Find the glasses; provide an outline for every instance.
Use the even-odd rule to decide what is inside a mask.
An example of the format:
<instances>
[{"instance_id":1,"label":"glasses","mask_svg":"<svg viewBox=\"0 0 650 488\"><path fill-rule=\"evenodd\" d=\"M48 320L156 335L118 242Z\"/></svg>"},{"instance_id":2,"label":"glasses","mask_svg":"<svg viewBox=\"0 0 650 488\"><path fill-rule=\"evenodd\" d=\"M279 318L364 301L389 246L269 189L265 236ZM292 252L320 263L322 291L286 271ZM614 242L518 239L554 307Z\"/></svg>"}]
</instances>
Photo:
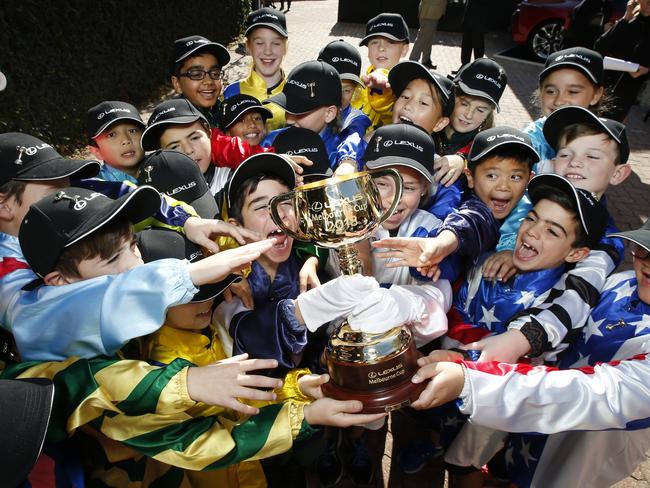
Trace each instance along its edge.
<instances>
[{"instance_id":1,"label":"glasses","mask_svg":"<svg viewBox=\"0 0 650 488\"><path fill-rule=\"evenodd\" d=\"M207 74L212 80L221 80L223 77L223 71L219 68L213 68L209 70L195 69L191 69L184 73L180 73L180 76L188 77L190 79L196 81L200 81L204 79Z\"/></svg>"},{"instance_id":2,"label":"glasses","mask_svg":"<svg viewBox=\"0 0 650 488\"><path fill-rule=\"evenodd\" d=\"M631 253L633 257L639 260L643 260L647 259L650 254L649 250L637 244L635 244L632 248Z\"/></svg>"}]
</instances>

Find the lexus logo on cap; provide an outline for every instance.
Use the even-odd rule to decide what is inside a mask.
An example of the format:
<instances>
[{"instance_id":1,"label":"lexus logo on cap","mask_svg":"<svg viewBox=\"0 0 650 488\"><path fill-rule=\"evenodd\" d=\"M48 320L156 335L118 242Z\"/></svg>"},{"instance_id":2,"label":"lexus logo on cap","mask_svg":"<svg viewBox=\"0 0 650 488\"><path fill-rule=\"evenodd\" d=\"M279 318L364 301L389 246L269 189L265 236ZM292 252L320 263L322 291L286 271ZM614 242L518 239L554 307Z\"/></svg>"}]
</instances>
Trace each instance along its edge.
<instances>
[{"instance_id":1,"label":"lexus logo on cap","mask_svg":"<svg viewBox=\"0 0 650 488\"><path fill-rule=\"evenodd\" d=\"M186 46L190 46L194 44L203 44L209 42L206 40L202 39L199 39L195 40L191 40L186 42Z\"/></svg>"},{"instance_id":2,"label":"lexus logo on cap","mask_svg":"<svg viewBox=\"0 0 650 488\"><path fill-rule=\"evenodd\" d=\"M499 88L502 88L502 86L498 81L491 77L488 77L480 73L476 75L476 79L483 80L484 80L491 83L495 85Z\"/></svg>"},{"instance_id":3,"label":"lexus logo on cap","mask_svg":"<svg viewBox=\"0 0 650 488\"><path fill-rule=\"evenodd\" d=\"M176 110L176 108L174 107L170 107L160 112L154 117L153 122L156 122L161 116L165 114Z\"/></svg>"},{"instance_id":4,"label":"lexus logo on cap","mask_svg":"<svg viewBox=\"0 0 650 488\"><path fill-rule=\"evenodd\" d=\"M332 57L332 62L336 63L339 62L343 62L351 64L355 66L356 68L358 65L359 64L355 61L349 58L341 58L337 56L333 56L335 57Z\"/></svg>"},{"instance_id":5,"label":"lexus logo on cap","mask_svg":"<svg viewBox=\"0 0 650 488\"><path fill-rule=\"evenodd\" d=\"M278 16L270 13L264 13L257 16L252 19L253 23L259 22L260 20L265 18L269 18L273 19L278 20Z\"/></svg>"},{"instance_id":6,"label":"lexus logo on cap","mask_svg":"<svg viewBox=\"0 0 650 488\"><path fill-rule=\"evenodd\" d=\"M559 61L563 59L576 58L577 58L588 63L592 63L590 59L578 53L572 53L570 54L563 54L556 57L555 61Z\"/></svg>"},{"instance_id":7,"label":"lexus logo on cap","mask_svg":"<svg viewBox=\"0 0 650 488\"><path fill-rule=\"evenodd\" d=\"M409 146L415 149L420 152L423 152L423 147L411 141L405 140L386 140L383 144L384 147L390 147L394 145L399 146Z\"/></svg>"},{"instance_id":8,"label":"lexus logo on cap","mask_svg":"<svg viewBox=\"0 0 650 488\"><path fill-rule=\"evenodd\" d=\"M124 108L115 108L102 112L97 116L97 120L101 120L103 117L112 113L118 112L122 112L131 113L130 109Z\"/></svg>"},{"instance_id":9,"label":"lexus logo on cap","mask_svg":"<svg viewBox=\"0 0 650 488\"><path fill-rule=\"evenodd\" d=\"M502 134L501 134L490 136L486 139L487 142L491 142L499 138L510 138L515 139L521 142L525 143L525 139L521 137L513 134L508 133L504 133Z\"/></svg>"}]
</instances>

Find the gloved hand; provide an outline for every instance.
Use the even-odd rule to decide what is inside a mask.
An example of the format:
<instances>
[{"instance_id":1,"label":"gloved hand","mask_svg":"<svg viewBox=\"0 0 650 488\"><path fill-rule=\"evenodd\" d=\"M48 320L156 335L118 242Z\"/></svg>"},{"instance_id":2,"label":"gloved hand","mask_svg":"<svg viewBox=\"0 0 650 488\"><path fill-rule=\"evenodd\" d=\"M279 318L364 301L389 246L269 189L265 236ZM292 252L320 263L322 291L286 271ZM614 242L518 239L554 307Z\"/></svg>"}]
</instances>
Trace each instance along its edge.
<instances>
[{"instance_id":1,"label":"gloved hand","mask_svg":"<svg viewBox=\"0 0 650 488\"><path fill-rule=\"evenodd\" d=\"M399 286L393 286L389 288L378 288L368 295L364 301L364 307L358 307L350 313L347 318L349 324L352 329L370 333L382 333L394 327L420 320L427 312L424 300L420 297Z\"/></svg>"},{"instance_id":2,"label":"gloved hand","mask_svg":"<svg viewBox=\"0 0 650 488\"><path fill-rule=\"evenodd\" d=\"M308 329L313 332L322 325L338 318L345 317L360 305L364 306L372 292L379 289L379 285L375 278L358 275L352 276L341 276L299 295L295 302L298 307Z\"/></svg>"}]
</instances>

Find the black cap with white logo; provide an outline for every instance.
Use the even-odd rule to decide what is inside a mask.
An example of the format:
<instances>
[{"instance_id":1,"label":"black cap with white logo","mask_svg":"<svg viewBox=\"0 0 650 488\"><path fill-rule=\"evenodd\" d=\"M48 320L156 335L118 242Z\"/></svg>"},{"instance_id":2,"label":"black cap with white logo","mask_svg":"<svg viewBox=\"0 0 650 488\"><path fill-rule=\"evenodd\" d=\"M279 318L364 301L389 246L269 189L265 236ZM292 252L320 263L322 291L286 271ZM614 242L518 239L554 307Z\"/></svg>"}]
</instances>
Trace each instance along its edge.
<instances>
[{"instance_id":1,"label":"black cap with white logo","mask_svg":"<svg viewBox=\"0 0 650 488\"><path fill-rule=\"evenodd\" d=\"M341 80L350 80L362 85L360 77L361 72L362 60L359 51L353 45L342 40L335 40L326 45L319 53L317 60L325 62L334 67L338 72Z\"/></svg>"},{"instance_id":2,"label":"black cap with white logo","mask_svg":"<svg viewBox=\"0 0 650 488\"><path fill-rule=\"evenodd\" d=\"M0 134L0 185L4 184L11 180L26 181L49 181L67 177L77 179L91 178L97 175L101 168L101 164L97 161L87 160L76 160L64 158L49 144L37 138L27 134L13 132Z\"/></svg>"},{"instance_id":3,"label":"black cap with white logo","mask_svg":"<svg viewBox=\"0 0 650 488\"><path fill-rule=\"evenodd\" d=\"M66 188L44 198L32 205L24 218L19 231L19 242L28 263L35 273L42 277L52 271L64 249L72 245L96 231L120 215L133 223L139 222L153 215L160 207L160 194L153 187L142 186L115 200L93 190L71 187Z\"/></svg>"},{"instance_id":4,"label":"black cap with white logo","mask_svg":"<svg viewBox=\"0 0 650 488\"><path fill-rule=\"evenodd\" d=\"M557 150L560 142L560 136L566 127L573 124L584 124L592 126L598 130L609 135L619 146L619 153L620 164L625 164L629 157L630 149L626 131L626 126L620 122L611 119L601 118L589 110L585 108L577 106L568 106L557 109L551 113L543 124L543 133L545 138L551 146Z\"/></svg>"},{"instance_id":5,"label":"black cap with white logo","mask_svg":"<svg viewBox=\"0 0 650 488\"><path fill-rule=\"evenodd\" d=\"M597 52L583 47L573 47L550 54L545 63L544 69L540 72L539 77L540 82L553 70L561 68L572 68L580 71L594 83L602 86L604 74L603 61L603 56Z\"/></svg>"},{"instance_id":6,"label":"black cap with white logo","mask_svg":"<svg viewBox=\"0 0 650 488\"><path fill-rule=\"evenodd\" d=\"M213 54L216 57L220 67L223 67L230 62L230 55L228 51L223 45L211 41L204 37L198 35L195 35L175 40L174 43L170 61L170 73L173 74L178 63L193 55L195 56L205 52Z\"/></svg>"},{"instance_id":7,"label":"black cap with white logo","mask_svg":"<svg viewBox=\"0 0 650 488\"><path fill-rule=\"evenodd\" d=\"M453 111L455 104L455 100L453 82L446 77L428 68L419 62L407 60L399 63L390 70L388 77L389 82L395 95L399 97L410 82L416 79L423 79L433 84L437 88L442 104L442 109L444 117L449 117Z\"/></svg>"},{"instance_id":8,"label":"black cap with white logo","mask_svg":"<svg viewBox=\"0 0 650 488\"><path fill-rule=\"evenodd\" d=\"M531 201L534 205L540 200L544 198L547 193L544 188L551 187L564 193L575 204L580 220L582 226L588 238L589 245L593 247L603 236L609 220L609 215L605 206L600 202L596 198L593 194L585 190L576 188L569 180L561 176L554 174L543 174L535 176L531 179L528 185L528 190Z\"/></svg>"},{"instance_id":9,"label":"black cap with white logo","mask_svg":"<svg viewBox=\"0 0 650 488\"><path fill-rule=\"evenodd\" d=\"M249 14L246 21L246 28L245 35L248 36L251 31L259 27L266 27L274 30L287 39L288 36L286 24L286 17L284 13L278 10L269 7L265 7L254 11Z\"/></svg>"},{"instance_id":10,"label":"black cap with white logo","mask_svg":"<svg viewBox=\"0 0 650 488\"><path fill-rule=\"evenodd\" d=\"M319 134L311 130L300 127L289 127L279 133L273 141L273 146L277 154L286 154L292 156L304 156L312 161L314 165L303 167L303 180L307 182L328 177L332 175L328 157L324 142Z\"/></svg>"},{"instance_id":11,"label":"black cap with white logo","mask_svg":"<svg viewBox=\"0 0 650 488\"><path fill-rule=\"evenodd\" d=\"M518 147L531 158L533 163L539 161L539 156L533 145L529 136L520 130L506 126L500 126L479 132L474 139L468 155L468 160L474 162L488 155L497 149L506 146Z\"/></svg>"},{"instance_id":12,"label":"black cap with white logo","mask_svg":"<svg viewBox=\"0 0 650 488\"><path fill-rule=\"evenodd\" d=\"M360 46L367 45L370 39L377 36L381 36L396 41L409 41L409 31L408 26L402 16L396 13L381 13L367 22L366 27L366 34L359 44Z\"/></svg>"},{"instance_id":13,"label":"black cap with white logo","mask_svg":"<svg viewBox=\"0 0 650 488\"><path fill-rule=\"evenodd\" d=\"M142 164L138 179L139 185L150 185L160 192L192 206L201 218L212 219L220 212L216 201L211 193L198 165L188 156L178 151L160 149L147 156Z\"/></svg>"},{"instance_id":14,"label":"black cap with white logo","mask_svg":"<svg viewBox=\"0 0 650 488\"><path fill-rule=\"evenodd\" d=\"M152 228L141 231L137 235L138 248L145 263L163 259L173 258L181 260L186 260L190 263L198 262L206 257L200 247L190 241L180 233L169 229ZM223 280L219 282L206 284L199 286L199 291L194 296L190 302L195 303L210 300L221 294L229 286L233 283L242 279L238 275L230 274Z\"/></svg>"},{"instance_id":15,"label":"black cap with white logo","mask_svg":"<svg viewBox=\"0 0 650 488\"><path fill-rule=\"evenodd\" d=\"M406 166L414 169L423 175L429 182L433 183L433 166L435 154L435 146L432 137L419 127L406 124L392 124L377 128L369 142L363 157L367 168L375 169L387 166Z\"/></svg>"},{"instance_id":16,"label":"black cap with white logo","mask_svg":"<svg viewBox=\"0 0 650 488\"><path fill-rule=\"evenodd\" d=\"M104 101L88 110L87 117L87 134L90 139L94 139L107 129L111 125L119 121L130 121L144 129L145 125L136 107L128 103L119 101Z\"/></svg>"},{"instance_id":17,"label":"black cap with white logo","mask_svg":"<svg viewBox=\"0 0 650 488\"><path fill-rule=\"evenodd\" d=\"M218 118L218 122L220 130L225 130L235 123L241 116L250 111L256 111L261 115L264 121L273 117L272 112L263 106L257 98L246 94L238 94L224 100L221 106Z\"/></svg>"},{"instance_id":18,"label":"black cap with white logo","mask_svg":"<svg viewBox=\"0 0 650 488\"><path fill-rule=\"evenodd\" d=\"M497 111L501 110L498 103L507 85L507 77L504 69L497 63L491 59L482 57L464 65L458 72L453 80L458 86L462 92L472 96L486 98L496 106Z\"/></svg>"},{"instance_id":19,"label":"black cap with white logo","mask_svg":"<svg viewBox=\"0 0 650 488\"><path fill-rule=\"evenodd\" d=\"M334 105L340 107L342 95L341 81L337 70L327 63L320 61L307 61L296 66L289 74L281 92L266 100L262 103L274 103L290 114L303 114L324 106Z\"/></svg>"},{"instance_id":20,"label":"black cap with white logo","mask_svg":"<svg viewBox=\"0 0 650 488\"><path fill-rule=\"evenodd\" d=\"M198 121L208 122L201 112L185 98L178 98L165 101L155 107L148 121L147 126L142 135L141 144L145 151L151 151L160 148L160 137L169 124L174 124L179 125L192 123Z\"/></svg>"}]
</instances>

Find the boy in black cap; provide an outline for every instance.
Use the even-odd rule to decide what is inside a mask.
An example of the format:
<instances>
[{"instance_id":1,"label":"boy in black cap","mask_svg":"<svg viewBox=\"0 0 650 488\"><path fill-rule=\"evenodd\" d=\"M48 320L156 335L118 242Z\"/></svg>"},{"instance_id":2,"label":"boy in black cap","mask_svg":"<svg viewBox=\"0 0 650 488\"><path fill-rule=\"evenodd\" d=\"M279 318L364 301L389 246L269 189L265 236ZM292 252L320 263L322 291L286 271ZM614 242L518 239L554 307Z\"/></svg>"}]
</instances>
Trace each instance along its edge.
<instances>
[{"instance_id":1,"label":"boy in black cap","mask_svg":"<svg viewBox=\"0 0 650 488\"><path fill-rule=\"evenodd\" d=\"M249 95L239 94L226 99L222 104L219 119L219 128L224 132L226 136L237 137L246 142L251 146L258 146L265 137L267 133L266 126L266 121L273 118L273 113L262 105L259 100Z\"/></svg>"},{"instance_id":2,"label":"boy in black cap","mask_svg":"<svg viewBox=\"0 0 650 488\"><path fill-rule=\"evenodd\" d=\"M275 139L274 146L276 153L291 156L300 156L305 157L310 160L313 164L304 168L301 176L304 183L308 183L316 180L330 177L333 173L330 167L327 152L323 141L319 135L311 130L300 127L290 127L285 130L280 132Z\"/></svg>"},{"instance_id":3,"label":"boy in black cap","mask_svg":"<svg viewBox=\"0 0 650 488\"><path fill-rule=\"evenodd\" d=\"M174 90L192 103L206 118L212 126L216 127L219 99L222 89L223 68L230 60L230 56L226 48L201 36L195 35L175 40L170 58L170 68L171 82Z\"/></svg>"},{"instance_id":4,"label":"boy in black cap","mask_svg":"<svg viewBox=\"0 0 650 488\"><path fill-rule=\"evenodd\" d=\"M145 126L137 109L129 103L117 101L105 101L89 109L87 116L87 133L90 140L90 150L92 154L104 163L98 177L108 181L128 181L135 184L138 171L144 155L140 140Z\"/></svg>"},{"instance_id":5,"label":"boy in black cap","mask_svg":"<svg viewBox=\"0 0 650 488\"><path fill-rule=\"evenodd\" d=\"M382 13L369 20L366 26L366 35L360 42L360 46L367 45L370 65L365 74L361 78L366 87L353 102L353 107L361 110L369 116L373 128L390 123L393 103L393 95L388 83L388 72L403 58L407 56L409 44L409 33L408 26L400 14L392 13Z\"/></svg>"}]
</instances>

